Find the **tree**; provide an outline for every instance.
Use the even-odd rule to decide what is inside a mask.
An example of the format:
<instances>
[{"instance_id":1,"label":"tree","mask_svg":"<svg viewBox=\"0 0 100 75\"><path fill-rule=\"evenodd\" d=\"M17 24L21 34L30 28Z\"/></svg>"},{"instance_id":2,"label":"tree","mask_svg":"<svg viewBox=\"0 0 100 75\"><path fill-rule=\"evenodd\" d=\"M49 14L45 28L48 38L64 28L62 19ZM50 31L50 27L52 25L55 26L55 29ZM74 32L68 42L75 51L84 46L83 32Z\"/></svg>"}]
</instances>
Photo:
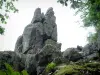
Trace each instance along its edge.
<instances>
[{"instance_id":1,"label":"tree","mask_svg":"<svg viewBox=\"0 0 100 75\"><path fill-rule=\"evenodd\" d=\"M93 34L88 37L90 39L87 41L92 42L90 41L94 42L97 41L98 35L97 35L100 30L100 0L59 0L57 1L63 5L67 6L69 1L71 5L71 8L75 9L78 11L75 13L79 14L77 13L81 12L81 18L84 24L84 27L89 27L93 26L95 28L96 32L96 33Z\"/></svg>"},{"instance_id":2,"label":"tree","mask_svg":"<svg viewBox=\"0 0 100 75\"><path fill-rule=\"evenodd\" d=\"M14 2L19 1L17 0L0 0L0 34L3 34L5 29L4 30L3 24L7 24L7 19L9 18L9 14L10 12L14 12L14 13L18 12L18 8L17 10L15 6L14 7Z\"/></svg>"}]
</instances>

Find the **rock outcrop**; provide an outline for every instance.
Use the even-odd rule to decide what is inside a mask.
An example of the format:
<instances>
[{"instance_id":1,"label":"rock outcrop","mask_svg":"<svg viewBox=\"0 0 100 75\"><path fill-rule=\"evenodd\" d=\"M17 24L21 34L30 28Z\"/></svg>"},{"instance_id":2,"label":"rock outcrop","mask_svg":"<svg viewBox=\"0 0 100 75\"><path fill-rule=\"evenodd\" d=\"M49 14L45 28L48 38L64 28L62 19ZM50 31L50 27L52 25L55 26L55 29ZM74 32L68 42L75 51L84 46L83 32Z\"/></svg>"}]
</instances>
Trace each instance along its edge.
<instances>
[{"instance_id":1,"label":"rock outcrop","mask_svg":"<svg viewBox=\"0 0 100 75\"><path fill-rule=\"evenodd\" d=\"M34 16L30 24L26 26L22 35L20 36L19 37L16 43L15 48L15 52L21 59L26 70L28 71L29 75L34 75L32 74L36 75L37 72L37 75L39 75L41 73L41 69L43 71L47 64L53 61L59 57L61 56L61 44L59 43L57 43L57 26L55 22L56 21L56 17L54 16L54 12L52 7L50 7L47 11L45 15L42 12L41 14L41 9L39 8L36 9L34 13Z\"/></svg>"},{"instance_id":2,"label":"rock outcrop","mask_svg":"<svg viewBox=\"0 0 100 75\"><path fill-rule=\"evenodd\" d=\"M23 64L21 61L20 57L17 56L15 52L9 51L4 51L0 52L0 69L4 69L4 65L3 67L2 63L7 63L14 66L12 67L18 71L20 71L25 68L24 67L22 64Z\"/></svg>"},{"instance_id":3,"label":"rock outcrop","mask_svg":"<svg viewBox=\"0 0 100 75\"><path fill-rule=\"evenodd\" d=\"M30 24L26 26L24 30L22 35L18 37L15 47L14 53L13 51L10 51L0 52L0 64L3 61L8 63L12 65L13 65L14 69L20 71L24 69L26 69L28 71L29 75L40 75L45 68L47 64L53 61L55 61L55 59L58 59L61 55L62 57L61 52L61 43L57 43L57 26L55 22L56 21L56 17L54 16L54 12L52 7L50 7L47 11L45 15L43 14L45 13L41 13L41 9L39 8L36 9L34 13L34 16ZM0 65L0 69L3 69L3 67L4 66Z\"/></svg>"},{"instance_id":4,"label":"rock outcrop","mask_svg":"<svg viewBox=\"0 0 100 75\"><path fill-rule=\"evenodd\" d=\"M90 43L84 46L82 50L84 58L87 59L85 58L89 58L89 59L97 56L98 50L98 45L95 41L94 43Z\"/></svg>"},{"instance_id":5,"label":"rock outcrop","mask_svg":"<svg viewBox=\"0 0 100 75\"><path fill-rule=\"evenodd\" d=\"M83 58L83 57L81 53L81 48L79 46L76 48L70 48L66 49L63 53L63 56L66 60L71 61L77 61Z\"/></svg>"},{"instance_id":6,"label":"rock outcrop","mask_svg":"<svg viewBox=\"0 0 100 75\"><path fill-rule=\"evenodd\" d=\"M46 13L45 16L42 12L41 14L41 9L39 8L37 8L34 14L34 16L30 24L26 26L22 35L22 36L19 37L16 44L15 51L16 52L27 54L27 53L30 54L35 54L40 50L43 48L44 44L47 39L51 39L56 42L57 42L57 26L55 22L56 18L55 19L53 8L49 8Z\"/></svg>"},{"instance_id":7,"label":"rock outcrop","mask_svg":"<svg viewBox=\"0 0 100 75\"><path fill-rule=\"evenodd\" d=\"M97 52L98 54L98 43L96 42L92 43L89 43L84 46L85 47L77 46L77 48L70 48L66 49L63 53L63 57L67 60L72 61L77 61L81 59L84 59L82 60L87 59L91 59L98 56Z\"/></svg>"}]
</instances>

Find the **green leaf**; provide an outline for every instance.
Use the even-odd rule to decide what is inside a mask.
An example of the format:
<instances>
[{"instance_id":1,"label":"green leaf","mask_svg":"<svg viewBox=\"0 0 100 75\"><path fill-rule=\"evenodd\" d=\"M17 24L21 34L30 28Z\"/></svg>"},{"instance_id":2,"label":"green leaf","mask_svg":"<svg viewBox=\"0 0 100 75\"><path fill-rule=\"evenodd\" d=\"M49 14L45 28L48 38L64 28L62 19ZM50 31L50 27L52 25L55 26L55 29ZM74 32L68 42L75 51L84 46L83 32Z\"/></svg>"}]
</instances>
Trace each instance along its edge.
<instances>
[{"instance_id":1,"label":"green leaf","mask_svg":"<svg viewBox=\"0 0 100 75\"><path fill-rule=\"evenodd\" d=\"M17 9L13 12L16 13L17 12L18 14L18 9Z\"/></svg>"},{"instance_id":2,"label":"green leaf","mask_svg":"<svg viewBox=\"0 0 100 75\"><path fill-rule=\"evenodd\" d=\"M0 75L6 75L6 73L4 71L0 70Z\"/></svg>"},{"instance_id":3,"label":"green leaf","mask_svg":"<svg viewBox=\"0 0 100 75\"><path fill-rule=\"evenodd\" d=\"M20 75L20 73L18 72L14 72L16 71L12 72L12 74L10 75Z\"/></svg>"},{"instance_id":4,"label":"green leaf","mask_svg":"<svg viewBox=\"0 0 100 75\"><path fill-rule=\"evenodd\" d=\"M21 75L28 75L27 71L25 70L24 69L21 73L23 74Z\"/></svg>"},{"instance_id":5,"label":"green leaf","mask_svg":"<svg viewBox=\"0 0 100 75\"><path fill-rule=\"evenodd\" d=\"M4 28L0 26L0 34L3 34L5 29Z\"/></svg>"},{"instance_id":6,"label":"green leaf","mask_svg":"<svg viewBox=\"0 0 100 75\"><path fill-rule=\"evenodd\" d=\"M46 66L46 72L49 72L56 67L56 64L52 62L50 63Z\"/></svg>"},{"instance_id":7,"label":"green leaf","mask_svg":"<svg viewBox=\"0 0 100 75\"><path fill-rule=\"evenodd\" d=\"M9 17L6 13L5 16L7 20Z\"/></svg>"},{"instance_id":8,"label":"green leaf","mask_svg":"<svg viewBox=\"0 0 100 75\"><path fill-rule=\"evenodd\" d=\"M13 75L11 74L15 71L13 69L9 64L5 63L5 66L7 70L6 71L8 75Z\"/></svg>"}]
</instances>

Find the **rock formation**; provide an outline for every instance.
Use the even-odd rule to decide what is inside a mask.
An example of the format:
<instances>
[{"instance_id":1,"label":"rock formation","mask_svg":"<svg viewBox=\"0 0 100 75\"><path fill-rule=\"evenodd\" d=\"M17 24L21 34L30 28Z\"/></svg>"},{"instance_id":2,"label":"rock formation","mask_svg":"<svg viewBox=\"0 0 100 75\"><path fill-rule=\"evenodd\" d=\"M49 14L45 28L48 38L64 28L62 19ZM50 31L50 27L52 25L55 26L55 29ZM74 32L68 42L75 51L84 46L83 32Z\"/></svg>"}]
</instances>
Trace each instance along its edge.
<instances>
[{"instance_id":1,"label":"rock formation","mask_svg":"<svg viewBox=\"0 0 100 75\"><path fill-rule=\"evenodd\" d=\"M69 48L64 51L63 56L66 60L71 61L77 61L83 58L82 54L81 53L82 50L80 46L76 47L78 48Z\"/></svg>"},{"instance_id":2,"label":"rock formation","mask_svg":"<svg viewBox=\"0 0 100 75\"><path fill-rule=\"evenodd\" d=\"M28 71L29 75L39 75L45 68L47 64L51 62L56 60L57 58L61 56L61 43L57 43L57 26L55 22L56 21L56 17L54 16L54 12L52 7L50 7L47 11L45 15L43 14L45 13L41 13L41 9L39 8L36 9L34 13L34 16L30 24L25 27L23 34L19 36L16 43L14 52L9 51L1 52L0 53L0 60L4 62L6 62L12 65L13 65L14 69L20 71L24 69L26 69ZM2 65L0 65L0 68L3 69Z\"/></svg>"},{"instance_id":3,"label":"rock formation","mask_svg":"<svg viewBox=\"0 0 100 75\"><path fill-rule=\"evenodd\" d=\"M44 44L47 39L51 39L56 42L57 42L57 26L55 22L56 18L55 19L53 8L49 8L46 13L45 16L42 12L41 14L41 9L39 8L38 7L35 11L34 16L30 24L26 26L23 33L18 39L16 44L15 51L16 52L27 54L27 53L31 54L35 54L40 50L43 48Z\"/></svg>"},{"instance_id":4,"label":"rock formation","mask_svg":"<svg viewBox=\"0 0 100 75\"><path fill-rule=\"evenodd\" d=\"M15 49L15 53L23 60L23 65L25 65L25 68L29 73L31 75L35 74L37 71L37 75L38 75L42 72L40 71L43 70L48 63L53 61L54 60L58 57L61 56L61 44L59 43L57 43L57 26L55 22L56 21L56 17L54 16L54 12L52 7L48 9L45 15L42 12L41 14L41 9L39 8L36 9L34 13L34 16L30 24L26 26L22 35L20 36L19 37L16 43Z\"/></svg>"},{"instance_id":5,"label":"rock formation","mask_svg":"<svg viewBox=\"0 0 100 75\"><path fill-rule=\"evenodd\" d=\"M50 7L47 11L45 15L43 14L45 13L41 13L41 9L39 8L36 9L34 13L34 16L30 24L26 26L24 30L22 35L19 36L16 43L14 52L8 51L0 52L0 63L3 61L4 62L6 62L12 65L13 65L14 69L20 71L24 69L26 69L28 71L29 75L41 75L44 70L47 64L53 61L53 62L57 62L57 60L62 59L66 59L70 61L77 61L81 59L91 58L95 57L99 47L98 48L98 44L96 43L87 44L87 45L83 47L79 46L76 47L78 48L70 48L66 49L62 54L61 51L61 43L58 43L57 40L57 26L55 22L56 20L56 16L55 18L54 12L52 7ZM3 66L0 64L0 69L3 69Z\"/></svg>"},{"instance_id":6,"label":"rock formation","mask_svg":"<svg viewBox=\"0 0 100 75\"><path fill-rule=\"evenodd\" d=\"M84 46L85 47L77 46L77 48L70 48L66 49L63 53L63 57L67 60L72 61L77 61L81 59L85 60L83 59L87 60L85 59L91 59L98 56L97 52L98 54L98 43L96 42L93 43L89 43Z\"/></svg>"}]
</instances>

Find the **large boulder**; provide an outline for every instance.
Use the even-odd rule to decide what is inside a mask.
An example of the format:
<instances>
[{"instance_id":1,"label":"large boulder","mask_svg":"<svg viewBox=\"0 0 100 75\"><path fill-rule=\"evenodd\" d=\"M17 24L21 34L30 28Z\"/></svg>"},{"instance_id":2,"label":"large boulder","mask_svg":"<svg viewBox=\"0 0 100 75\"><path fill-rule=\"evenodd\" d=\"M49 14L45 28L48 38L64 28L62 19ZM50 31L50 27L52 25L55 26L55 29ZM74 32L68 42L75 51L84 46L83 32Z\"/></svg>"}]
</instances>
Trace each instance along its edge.
<instances>
[{"instance_id":1,"label":"large boulder","mask_svg":"<svg viewBox=\"0 0 100 75\"><path fill-rule=\"evenodd\" d=\"M89 43L84 46L81 52L82 52L84 60L88 60L92 59L96 57L98 57L98 43L96 42L92 43Z\"/></svg>"},{"instance_id":2,"label":"large boulder","mask_svg":"<svg viewBox=\"0 0 100 75\"><path fill-rule=\"evenodd\" d=\"M16 43L15 49L15 53L16 52L27 54L28 53L29 55L29 53L31 54L35 54L40 50L43 48L44 43L47 39L51 39L57 42L57 26L55 22L56 18L55 18L53 9L52 7L48 9L45 15L42 13L41 14L41 9L39 8L36 9L34 15L34 16L30 24L26 26L22 35L22 36L19 37Z\"/></svg>"},{"instance_id":3,"label":"large boulder","mask_svg":"<svg viewBox=\"0 0 100 75\"><path fill-rule=\"evenodd\" d=\"M13 62L15 59L15 53L10 51L3 51L1 52L0 53L0 61L7 62L13 64Z\"/></svg>"},{"instance_id":4,"label":"large boulder","mask_svg":"<svg viewBox=\"0 0 100 75\"><path fill-rule=\"evenodd\" d=\"M83 53L85 57L92 54L97 52L98 50L98 46L96 42L94 43L90 43L84 46L82 50Z\"/></svg>"},{"instance_id":5,"label":"large boulder","mask_svg":"<svg viewBox=\"0 0 100 75\"><path fill-rule=\"evenodd\" d=\"M38 59L39 57L38 61L40 64L45 65L50 62L54 60L56 58L60 56L61 56L61 50L60 52L59 47L61 47L60 45L58 48L59 43L58 45L55 41L48 39L45 43L44 47L42 49L38 54ZM40 63L43 61L44 63ZM45 60L43 60L43 59L44 59ZM47 62L47 63L46 64L46 62Z\"/></svg>"},{"instance_id":6,"label":"large boulder","mask_svg":"<svg viewBox=\"0 0 100 75\"><path fill-rule=\"evenodd\" d=\"M15 52L11 51L4 51L0 52L0 69L3 69L3 65L2 67L3 63L7 63L11 65L12 65L15 70L20 71L24 69L24 66L22 66L21 59L21 58L17 56Z\"/></svg>"},{"instance_id":7,"label":"large boulder","mask_svg":"<svg viewBox=\"0 0 100 75\"><path fill-rule=\"evenodd\" d=\"M98 56L97 51L98 53L98 43L96 42L92 43L89 43L84 46L85 47L79 46L76 47L78 48L70 48L66 49L63 53L63 57L67 60L72 61L77 61L81 59L84 59L82 60L87 59L91 59Z\"/></svg>"},{"instance_id":8,"label":"large boulder","mask_svg":"<svg viewBox=\"0 0 100 75\"><path fill-rule=\"evenodd\" d=\"M63 53L63 57L66 59L64 60L73 61L77 61L83 58L82 54L81 54L77 48L70 48L66 49Z\"/></svg>"},{"instance_id":9,"label":"large boulder","mask_svg":"<svg viewBox=\"0 0 100 75\"><path fill-rule=\"evenodd\" d=\"M39 75L41 73L41 69L43 71L48 63L53 62L51 61L55 61L56 58L57 60L57 58L62 56L61 53L61 51L59 49L61 48L61 44L59 44L56 42L50 39L48 39L45 43L44 47L43 47L41 51L40 49L40 53L39 51L36 57L36 58L38 62L37 66L38 64L37 71L37 75ZM59 46L59 47L58 48L58 46Z\"/></svg>"}]
</instances>

